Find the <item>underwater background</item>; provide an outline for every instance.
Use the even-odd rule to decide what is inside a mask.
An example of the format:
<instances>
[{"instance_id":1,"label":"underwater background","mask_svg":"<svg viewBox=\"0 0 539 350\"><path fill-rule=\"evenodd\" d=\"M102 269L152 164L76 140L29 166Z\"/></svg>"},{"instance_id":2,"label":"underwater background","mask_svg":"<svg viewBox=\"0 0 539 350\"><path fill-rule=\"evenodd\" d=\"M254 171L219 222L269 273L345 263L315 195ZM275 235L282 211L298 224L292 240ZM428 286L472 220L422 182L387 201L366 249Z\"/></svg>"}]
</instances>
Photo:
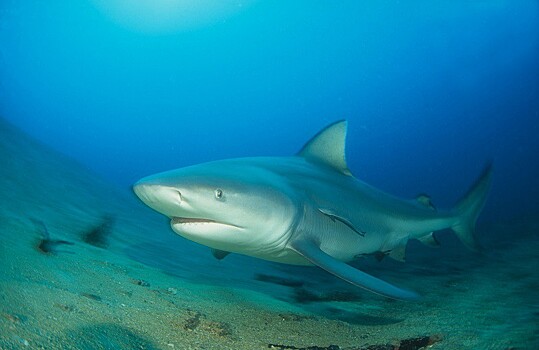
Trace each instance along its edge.
<instances>
[{"instance_id":1,"label":"underwater background","mask_svg":"<svg viewBox=\"0 0 539 350\"><path fill-rule=\"evenodd\" d=\"M539 349L539 168L539 2L535 0L449 1L362 1L58 0L52 1L4 0L0 1L0 291L0 349L259 349L271 347L279 349L378 349L389 348L412 349ZM411 242L407 264L366 259L357 263L362 269L408 286L426 296L424 301L413 303L387 300L348 285L315 268L287 266L235 255L217 262L206 249L171 233L167 220L142 205L130 190L134 181L154 173L222 158L293 155L324 126L341 119L348 119L347 162L355 177L389 193L408 199L427 192L437 207L451 208L490 160L494 167L493 185L476 230L481 253L470 252L448 231L438 235L443 247L433 250Z\"/></svg>"}]
</instances>

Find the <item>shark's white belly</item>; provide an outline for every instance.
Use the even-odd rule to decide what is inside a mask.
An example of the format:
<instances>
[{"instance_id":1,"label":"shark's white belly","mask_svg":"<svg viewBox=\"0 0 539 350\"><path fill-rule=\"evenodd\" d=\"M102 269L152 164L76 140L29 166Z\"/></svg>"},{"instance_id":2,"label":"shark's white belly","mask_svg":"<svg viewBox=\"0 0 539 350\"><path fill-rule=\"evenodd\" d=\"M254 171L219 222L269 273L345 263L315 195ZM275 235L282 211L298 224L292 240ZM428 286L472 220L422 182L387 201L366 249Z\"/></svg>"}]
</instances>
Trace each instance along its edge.
<instances>
[{"instance_id":1,"label":"shark's white belly","mask_svg":"<svg viewBox=\"0 0 539 350\"><path fill-rule=\"evenodd\" d=\"M275 234L275 236L288 236L288 239L277 239L269 240L279 242L279 244L269 246L259 245L255 247L246 247L241 251L236 251L239 253L270 261L296 265L312 265L312 263L289 246L288 243L297 239L302 235L306 234L310 237L316 237L322 251L336 259L346 262L352 261L366 255L380 251L383 249L391 249L394 241L393 236L388 232L368 232L362 236L351 230L344 224L330 220L327 217L321 216L317 218L318 223L291 228L291 232L279 234Z\"/></svg>"}]
</instances>

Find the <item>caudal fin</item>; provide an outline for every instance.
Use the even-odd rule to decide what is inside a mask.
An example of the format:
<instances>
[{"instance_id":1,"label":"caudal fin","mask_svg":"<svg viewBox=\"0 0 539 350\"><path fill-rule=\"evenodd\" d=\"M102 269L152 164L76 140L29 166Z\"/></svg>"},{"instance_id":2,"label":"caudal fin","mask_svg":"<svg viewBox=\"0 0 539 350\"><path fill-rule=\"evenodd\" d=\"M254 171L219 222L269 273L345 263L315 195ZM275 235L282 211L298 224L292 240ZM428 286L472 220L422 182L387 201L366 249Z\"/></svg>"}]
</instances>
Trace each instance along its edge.
<instances>
[{"instance_id":1,"label":"caudal fin","mask_svg":"<svg viewBox=\"0 0 539 350\"><path fill-rule=\"evenodd\" d=\"M457 204L455 209L458 220L451 228L463 243L465 245L472 250L476 250L476 245L474 239L475 224L480 213L483 207L490 188L492 169L492 165L490 162L484 169L481 175L478 179L462 199Z\"/></svg>"}]
</instances>

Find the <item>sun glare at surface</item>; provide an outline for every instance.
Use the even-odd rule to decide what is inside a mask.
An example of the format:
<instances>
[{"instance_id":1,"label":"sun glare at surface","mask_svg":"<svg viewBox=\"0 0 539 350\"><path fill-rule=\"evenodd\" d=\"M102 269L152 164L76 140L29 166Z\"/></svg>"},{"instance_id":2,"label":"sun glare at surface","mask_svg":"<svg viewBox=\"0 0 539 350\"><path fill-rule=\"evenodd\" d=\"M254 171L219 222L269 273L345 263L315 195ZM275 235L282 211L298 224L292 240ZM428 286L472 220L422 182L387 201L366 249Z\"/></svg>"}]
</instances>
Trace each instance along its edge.
<instances>
[{"instance_id":1,"label":"sun glare at surface","mask_svg":"<svg viewBox=\"0 0 539 350\"><path fill-rule=\"evenodd\" d=\"M256 0L134 0L93 0L97 7L113 20L119 24L132 30L150 33L166 33L191 30L223 21L253 4Z\"/></svg>"}]
</instances>

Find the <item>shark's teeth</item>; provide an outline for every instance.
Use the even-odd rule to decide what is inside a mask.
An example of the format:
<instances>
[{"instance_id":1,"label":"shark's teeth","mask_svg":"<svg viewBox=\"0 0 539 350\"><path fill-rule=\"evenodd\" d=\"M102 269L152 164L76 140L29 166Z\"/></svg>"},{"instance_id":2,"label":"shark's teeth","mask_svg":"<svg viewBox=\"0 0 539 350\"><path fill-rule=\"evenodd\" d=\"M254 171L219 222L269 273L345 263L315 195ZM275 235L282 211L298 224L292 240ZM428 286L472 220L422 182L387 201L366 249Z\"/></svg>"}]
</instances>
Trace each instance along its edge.
<instances>
[{"instance_id":1,"label":"shark's teeth","mask_svg":"<svg viewBox=\"0 0 539 350\"><path fill-rule=\"evenodd\" d=\"M183 224L202 223L215 223L215 221L207 219L199 218L193 218L177 217L173 217L172 220L172 224Z\"/></svg>"},{"instance_id":2,"label":"shark's teeth","mask_svg":"<svg viewBox=\"0 0 539 350\"><path fill-rule=\"evenodd\" d=\"M243 229L243 227L241 226L236 225L228 223L220 222L214 220L201 218L197 218L177 217L172 217L171 220L171 224L172 226L177 225L197 225L214 224L218 225L234 227L238 229Z\"/></svg>"}]
</instances>

